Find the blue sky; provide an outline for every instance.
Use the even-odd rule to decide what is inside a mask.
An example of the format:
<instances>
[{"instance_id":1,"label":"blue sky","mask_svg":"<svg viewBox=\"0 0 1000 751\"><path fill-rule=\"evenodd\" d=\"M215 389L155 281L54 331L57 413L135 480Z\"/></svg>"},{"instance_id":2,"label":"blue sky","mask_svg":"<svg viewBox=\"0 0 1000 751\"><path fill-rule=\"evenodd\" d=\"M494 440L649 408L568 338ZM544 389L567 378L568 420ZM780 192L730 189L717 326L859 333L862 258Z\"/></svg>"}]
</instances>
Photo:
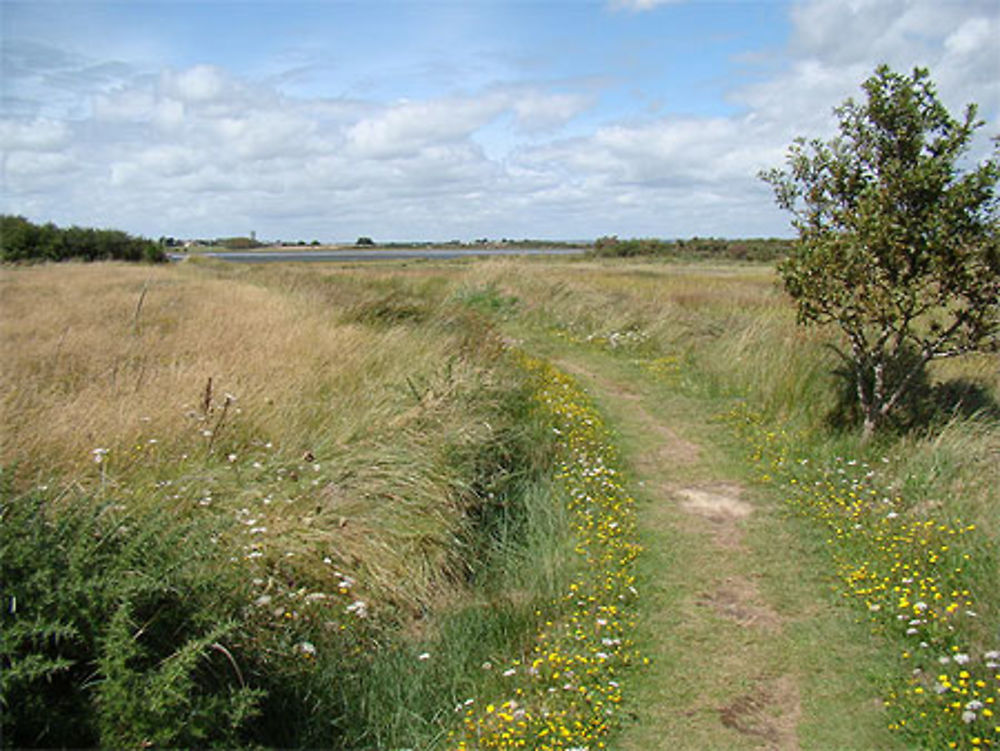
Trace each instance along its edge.
<instances>
[{"instance_id":1,"label":"blue sky","mask_svg":"<svg viewBox=\"0 0 1000 751\"><path fill-rule=\"evenodd\" d=\"M832 134L831 112L883 60L902 70L926 64L950 107L976 100L989 123L975 150L984 155L989 134L1000 134L1000 4L994 0L794 0L699 0L379 1L310 0L193 2L0 1L3 59L0 116L3 191L0 210L40 221L118 227L150 236L206 237L249 233L288 240L437 239L487 237L592 238L597 236L788 235L788 223L755 175L759 169L779 164L792 137Z\"/></svg>"}]
</instances>

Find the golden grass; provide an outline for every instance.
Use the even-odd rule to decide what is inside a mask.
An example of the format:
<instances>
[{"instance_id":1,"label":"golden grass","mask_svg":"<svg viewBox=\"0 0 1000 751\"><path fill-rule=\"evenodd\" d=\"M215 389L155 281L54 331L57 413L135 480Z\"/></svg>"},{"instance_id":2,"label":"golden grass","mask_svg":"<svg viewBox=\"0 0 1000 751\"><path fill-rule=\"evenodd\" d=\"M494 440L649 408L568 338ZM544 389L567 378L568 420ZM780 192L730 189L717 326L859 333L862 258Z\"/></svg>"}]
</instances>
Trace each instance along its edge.
<instances>
[{"instance_id":1,"label":"golden grass","mask_svg":"<svg viewBox=\"0 0 1000 751\"><path fill-rule=\"evenodd\" d=\"M352 307L365 304L363 279L326 290L317 275L300 275L298 294L281 273L271 272L270 288L259 274L190 265L150 268L107 263L78 265L76 263L4 270L1 291L2 465L17 465L20 483L76 485L139 503L169 503L181 513L198 513L198 501L213 491L212 510L227 516L247 507L268 522L263 554L275 559L296 556L298 568L323 577L325 556L366 581L367 586L394 600L414 605L434 596L453 574L464 512L441 450L489 440L488 427L475 420L475 408L455 397L476 392L493 377L476 351L470 351L469 336L446 326L371 326L345 321ZM148 490L156 481L170 481L172 494ZM211 410L204 409L207 381L212 378ZM275 504L257 513L263 497L274 495ZM470 348L488 352L489 336ZM94 450L108 451L99 465Z\"/></svg>"},{"instance_id":2,"label":"golden grass","mask_svg":"<svg viewBox=\"0 0 1000 751\"><path fill-rule=\"evenodd\" d=\"M88 266L39 266L5 273L1 338L5 358L0 383L4 396L4 462L26 461L40 470L79 470L92 461L91 450L100 447L118 452L154 431L162 441L188 434L210 377L217 401L227 392L237 397L236 406L269 429L282 428L284 440L310 418L295 407L315 388L317 372L341 381L365 359L367 332L351 326L329 326L315 316L304 315L288 301L257 287L192 277L175 268L136 268L100 264ZM290 412L299 412L290 423L285 419Z\"/></svg>"}]
</instances>

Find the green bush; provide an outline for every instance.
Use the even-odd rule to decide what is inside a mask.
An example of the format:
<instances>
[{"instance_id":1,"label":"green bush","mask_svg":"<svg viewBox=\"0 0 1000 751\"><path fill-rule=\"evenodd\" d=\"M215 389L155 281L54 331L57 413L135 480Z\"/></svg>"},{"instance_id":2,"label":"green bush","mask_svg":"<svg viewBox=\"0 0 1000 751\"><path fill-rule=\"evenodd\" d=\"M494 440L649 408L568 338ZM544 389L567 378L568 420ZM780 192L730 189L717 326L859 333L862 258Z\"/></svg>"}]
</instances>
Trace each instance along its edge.
<instances>
[{"instance_id":1,"label":"green bush","mask_svg":"<svg viewBox=\"0 0 1000 751\"><path fill-rule=\"evenodd\" d=\"M589 254L599 257L654 257L688 259L713 259L766 262L775 260L786 255L791 246L791 241L777 238L726 239L720 238L698 238L671 240L663 240L655 238L637 238L621 240L615 236L606 236L597 239Z\"/></svg>"},{"instance_id":2,"label":"green bush","mask_svg":"<svg viewBox=\"0 0 1000 751\"><path fill-rule=\"evenodd\" d=\"M7 471L0 509L0 568L3 578L0 649L3 742L6 747L106 747L234 745L263 694L245 683L234 622L238 614L235 579L227 574L209 530L176 523L164 512L145 518L123 515L119 507L83 499L51 499L39 494L13 496Z\"/></svg>"},{"instance_id":3,"label":"green bush","mask_svg":"<svg viewBox=\"0 0 1000 751\"><path fill-rule=\"evenodd\" d=\"M168 258L160 245L144 238L136 237L118 230L101 230L74 226L63 229L51 223L37 225L20 216L1 215L0 220L0 261L6 262L29 261L58 261L76 259L89 261L104 260L116 260L154 262L166 262Z\"/></svg>"}]
</instances>

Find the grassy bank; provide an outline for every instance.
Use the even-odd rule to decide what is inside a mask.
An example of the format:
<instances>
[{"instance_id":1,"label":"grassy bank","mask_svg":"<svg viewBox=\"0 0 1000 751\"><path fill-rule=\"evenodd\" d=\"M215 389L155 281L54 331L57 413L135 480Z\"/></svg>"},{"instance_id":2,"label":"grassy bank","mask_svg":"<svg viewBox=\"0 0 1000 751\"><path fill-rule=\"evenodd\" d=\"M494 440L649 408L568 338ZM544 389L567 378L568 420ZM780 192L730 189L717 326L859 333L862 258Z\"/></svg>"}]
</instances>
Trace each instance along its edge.
<instances>
[{"instance_id":1,"label":"grassy bank","mask_svg":"<svg viewBox=\"0 0 1000 751\"><path fill-rule=\"evenodd\" d=\"M147 269L105 264L14 269L3 277L3 657L4 743L14 745L250 745L373 748L434 745L457 723L451 707L492 680L481 665L525 649L569 575L562 560L568 526L546 483L554 445L530 378L478 315L446 302L434 284L375 278L265 273L208 265Z\"/></svg>"}]
</instances>

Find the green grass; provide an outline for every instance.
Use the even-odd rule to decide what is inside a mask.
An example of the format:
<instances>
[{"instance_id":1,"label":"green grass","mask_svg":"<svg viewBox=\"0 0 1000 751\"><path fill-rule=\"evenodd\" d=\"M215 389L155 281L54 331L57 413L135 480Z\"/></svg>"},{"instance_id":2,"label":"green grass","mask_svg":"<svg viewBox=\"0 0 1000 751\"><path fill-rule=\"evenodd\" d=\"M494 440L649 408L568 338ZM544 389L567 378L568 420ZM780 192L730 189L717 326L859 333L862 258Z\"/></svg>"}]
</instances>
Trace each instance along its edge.
<instances>
[{"instance_id":1,"label":"green grass","mask_svg":"<svg viewBox=\"0 0 1000 751\"><path fill-rule=\"evenodd\" d=\"M754 270L649 265L575 264L543 277L516 277L500 267L487 282L520 299L530 325L567 342L639 368L632 382L652 373L661 378L671 398L692 401L700 413L749 408L752 423L746 431L748 466L764 484L760 492L797 517L759 532L758 548L777 545L780 555L761 558L757 564L776 573L783 564L815 574L813 582L832 585L840 604L828 613L828 624L818 630L803 627L789 649L797 664L832 667L827 655L848 655L839 682L848 693L814 680L801 736L827 743L849 729L829 717L878 717L861 711L865 689L889 702L884 720L905 744L923 747L996 745L1000 740L993 708L1000 697L1000 681L989 667L995 649L1000 599L997 537L1000 477L995 459L997 372L980 357L940 369L933 394L948 395L956 382L980 404L978 413L940 401L912 427L885 433L875 446L863 446L856 431L830 420L840 397L828 332L799 330L771 278ZM892 503L858 507L854 496L874 492ZM891 510L889 533L904 536L887 547L882 529ZM830 488L817 502L809 490L816 481ZM796 591L795 581L784 581L774 593ZM856 649L869 632L875 651ZM803 601L819 603L815 589L802 592ZM868 577L877 575L880 594L873 597ZM788 540L811 541L805 551ZM913 534L917 523L933 532ZM794 552L803 554L793 564L787 559Z\"/></svg>"},{"instance_id":2,"label":"green grass","mask_svg":"<svg viewBox=\"0 0 1000 751\"><path fill-rule=\"evenodd\" d=\"M831 421L840 397L828 332L799 330L769 268L740 264L524 260L360 266L234 266L204 260L143 271L114 266L13 269L3 280L3 499L3 741L9 745L192 745L359 748L430 748L456 745L455 729L480 727L488 701L515 717L506 668L524 666L580 619L566 588L590 586L561 479L553 476L562 456L551 413L538 407L539 382L510 351L520 347L569 368L597 397L597 408L552 370L575 414L610 427L599 443L637 483L613 491L636 496L644 553L637 562L643 621L622 631L653 659L649 670L626 674L620 696L639 719L619 737L593 723L594 737L616 748L646 748L666 736L678 747L752 747L772 732L808 747L969 746L1000 742L987 720L1000 688L987 670L1000 622L996 358L970 358L937 368L915 421L866 447L844 422ZM755 512L738 528L744 555L722 556L708 544L714 531L660 503L681 487L710 482L740 483ZM742 630L695 600L727 579L750 582L747 596L781 623L778 633ZM921 583L942 590L941 604L913 612ZM665 445L701 447L685 463L660 453ZM872 492L891 503L859 507L852 496ZM884 546L884 529L909 534L914 541ZM582 705L568 704L559 718L587 717ZM891 569L897 553L919 576ZM933 534L910 533L930 521Z\"/></svg>"}]
</instances>

